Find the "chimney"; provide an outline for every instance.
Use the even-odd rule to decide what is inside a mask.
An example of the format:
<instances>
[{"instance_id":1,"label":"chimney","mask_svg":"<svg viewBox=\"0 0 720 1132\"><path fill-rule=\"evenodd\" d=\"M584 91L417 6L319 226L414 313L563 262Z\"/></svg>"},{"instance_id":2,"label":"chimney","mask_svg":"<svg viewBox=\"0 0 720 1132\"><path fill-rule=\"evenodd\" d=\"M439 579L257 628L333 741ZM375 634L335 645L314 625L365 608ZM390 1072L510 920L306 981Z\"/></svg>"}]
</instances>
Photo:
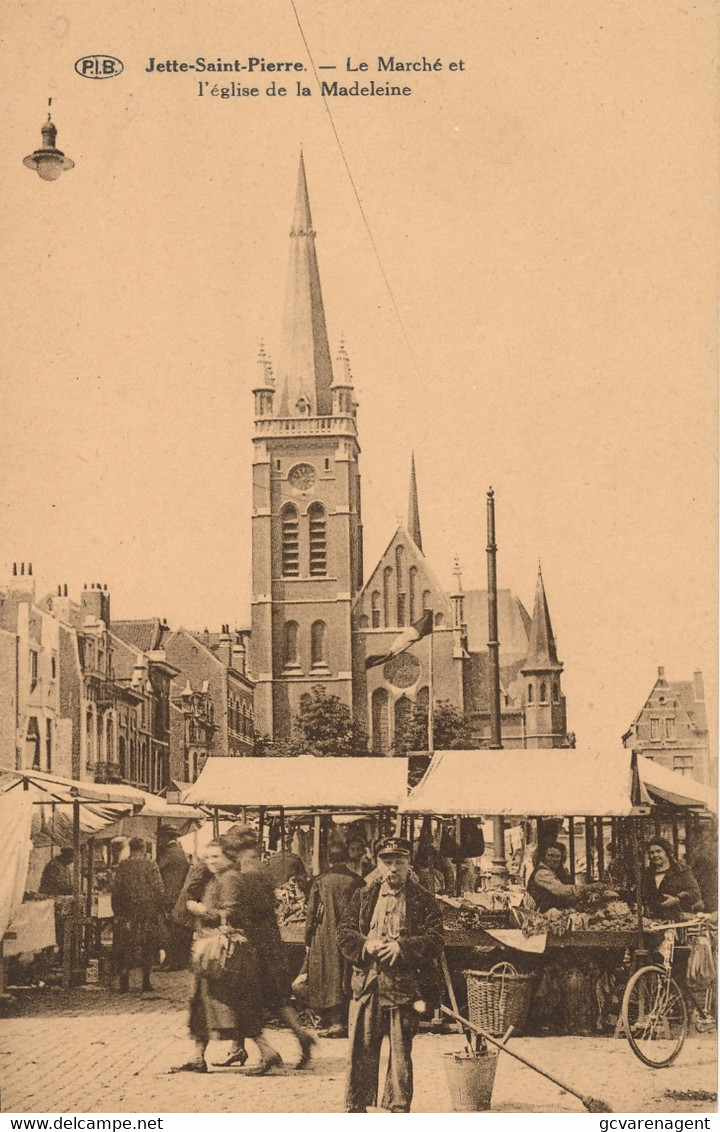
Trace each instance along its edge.
<instances>
[{"instance_id":1,"label":"chimney","mask_svg":"<svg viewBox=\"0 0 720 1132\"><path fill-rule=\"evenodd\" d=\"M219 657L228 667L232 667L233 655L232 642L229 631L229 624L223 624L221 627L221 632L219 640L219 648L218 653Z\"/></svg>"},{"instance_id":2,"label":"chimney","mask_svg":"<svg viewBox=\"0 0 720 1132\"><path fill-rule=\"evenodd\" d=\"M91 583L89 587L86 583L81 594L81 614L82 624L89 617L95 620L102 620L107 627L110 622L110 596L107 590L107 586L103 587L100 583Z\"/></svg>"},{"instance_id":3,"label":"chimney","mask_svg":"<svg viewBox=\"0 0 720 1132\"><path fill-rule=\"evenodd\" d=\"M67 584L57 586L58 591L58 595L53 604L53 609L55 617L59 620L69 624L71 623L71 601L68 597Z\"/></svg>"},{"instance_id":4,"label":"chimney","mask_svg":"<svg viewBox=\"0 0 720 1132\"><path fill-rule=\"evenodd\" d=\"M658 682L665 685L665 668L662 666L658 666Z\"/></svg>"},{"instance_id":5,"label":"chimney","mask_svg":"<svg viewBox=\"0 0 720 1132\"><path fill-rule=\"evenodd\" d=\"M233 668L242 675L246 675L246 649L244 639L238 632L236 641L232 648L233 660Z\"/></svg>"},{"instance_id":6,"label":"chimney","mask_svg":"<svg viewBox=\"0 0 720 1132\"><path fill-rule=\"evenodd\" d=\"M35 580L32 569L32 563L20 562L22 563L13 562L12 571L9 588L17 597L34 603L35 597Z\"/></svg>"},{"instance_id":7,"label":"chimney","mask_svg":"<svg viewBox=\"0 0 720 1132\"><path fill-rule=\"evenodd\" d=\"M704 686L703 675L700 670L696 670L693 675L694 695L696 701L704 701L705 697L704 692Z\"/></svg>"}]
</instances>

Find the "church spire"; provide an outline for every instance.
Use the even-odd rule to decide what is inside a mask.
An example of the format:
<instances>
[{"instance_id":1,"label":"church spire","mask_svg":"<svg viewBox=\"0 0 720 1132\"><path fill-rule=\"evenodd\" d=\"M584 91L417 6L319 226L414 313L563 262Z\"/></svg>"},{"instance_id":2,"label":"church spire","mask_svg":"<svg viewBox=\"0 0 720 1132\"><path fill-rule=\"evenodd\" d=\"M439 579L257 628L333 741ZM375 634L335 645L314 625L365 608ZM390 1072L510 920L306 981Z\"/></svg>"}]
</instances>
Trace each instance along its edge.
<instances>
[{"instance_id":1,"label":"church spire","mask_svg":"<svg viewBox=\"0 0 720 1132\"><path fill-rule=\"evenodd\" d=\"M278 413L279 417L330 415L332 411L332 393L333 375L321 289L303 155L301 152L291 235L291 244L283 326L282 342L278 372L281 393Z\"/></svg>"},{"instance_id":2,"label":"church spire","mask_svg":"<svg viewBox=\"0 0 720 1132\"><path fill-rule=\"evenodd\" d=\"M538 573L533 614L529 637L527 658L523 669L544 669L562 666L558 660L556 645L552 627L540 564L538 564Z\"/></svg>"},{"instance_id":3,"label":"church spire","mask_svg":"<svg viewBox=\"0 0 720 1132\"><path fill-rule=\"evenodd\" d=\"M411 453L411 465L408 512L408 530L416 545L420 551L423 551L418 499L416 474L414 456L414 452Z\"/></svg>"}]
</instances>

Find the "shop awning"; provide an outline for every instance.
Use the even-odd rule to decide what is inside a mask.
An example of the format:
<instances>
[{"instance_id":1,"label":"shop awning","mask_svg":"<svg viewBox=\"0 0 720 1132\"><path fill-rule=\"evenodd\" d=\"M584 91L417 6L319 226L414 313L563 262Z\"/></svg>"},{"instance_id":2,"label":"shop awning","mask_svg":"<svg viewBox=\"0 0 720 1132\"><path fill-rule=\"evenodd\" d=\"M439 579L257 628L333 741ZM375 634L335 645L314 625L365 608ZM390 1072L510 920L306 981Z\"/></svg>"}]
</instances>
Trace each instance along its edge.
<instances>
[{"instance_id":1,"label":"shop awning","mask_svg":"<svg viewBox=\"0 0 720 1132\"><path fill-rule=\"evenodd\" d=\"M637 761L640 778L653 801L684 807L705 807L717 811L717 793L688 776L663 766L645 757L638 755Z\"/></svg>"},{"instance_id":2,"label":"shop awning","mask_svg":"<svg viewBox=\"0 0 720 1132\"><path fill-rule=\"evenodd\" d=\"M212 757L207 760L197 780L185 793L183 801L192 804L222 807L281 808L292 810L372 810L397 806L407 793L408 760L404 758L376 758L368 757L348 758L301 756L294 758L250 758Z\"/></svg>"},{"instance_id":3,"label":"shop awning","mask_svg":"<svg viewBox=\"0 0 720 1132\"><path fill-rule=\"evenodd\" d=\"M631 751L598 752L577 750L507 749L499 751L478 750L436 752L423 778L400 806L400 812L433 815L481 816L488 815L525 816L545 815L570 816L627 816L633 811L633 784L632 755ZM637 801L649 801L643 793Z\"/></svg>"},{"instance_id":4,"label":"shop awning","mask_svg":"<svg viewBox=\"0 0 720 1132\"><path fill-rule=\"evenodd\" d=\"M0 791L22 789L25 784L36 789L39 795L45 795L48 802L69 803L78 800L82 802L112 804L129 810L139 803L138 795L143 796L143 792L128 786L79 781L45 772L30 770L15 771L3 768L0 778Z\"/></svg>"},{"instance_id":5,"label":"shop awning","mask_svg":"<svg viewBox=\"0 0 720 1132\"><path fill-rule=\"evenodd\" d=\"M436 751L423 778L399 807L401 813L472 816L498 815L513 816L629 816L635 805L647 805L660 800L681 807L716 807L712 791L686 776L682 776L628 750L601 751L584 749L540 750L506 748L500 751Z\"/></svg>"}]
</instances>

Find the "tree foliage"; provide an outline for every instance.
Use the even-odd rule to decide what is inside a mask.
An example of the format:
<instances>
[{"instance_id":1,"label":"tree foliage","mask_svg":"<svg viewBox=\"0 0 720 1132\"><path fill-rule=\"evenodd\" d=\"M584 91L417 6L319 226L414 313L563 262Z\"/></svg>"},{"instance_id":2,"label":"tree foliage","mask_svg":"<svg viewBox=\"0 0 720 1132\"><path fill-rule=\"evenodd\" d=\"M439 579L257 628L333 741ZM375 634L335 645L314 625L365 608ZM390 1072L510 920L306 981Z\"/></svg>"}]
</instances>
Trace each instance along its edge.
<instances>
[{"instance_id":1,"label":"tree foliage","mask_svg":"<svg viewBox=\"0 0 720 1132\"><path fill-rule=\"evenodd\" d=\"M272 741L266 737L255 741L255 755L273 757L285 757L302 755L346 757L367 754L367 737L353 718L351 710L336 694L328 694L324 685L314 685L310 694L303 697L300 710L293 720L290 738Z\"/></svg>"},{"instance_id":2,"label":"tree foliage","mask_svg":"<svg viewBox=\"0 0 720 1132\"><path fill-rule=\"evenodd\" d=\"M462 749L473 749L477 744L473 737L469 723L463 714L449 701L435 701L433 717L433 745L435 750ZM404 754L410 751L422 751L428 749L428 720L427 711L422 705L415 705L404 727L396 734L394 746L397 754Z\"/></svg>"}]
</instances>

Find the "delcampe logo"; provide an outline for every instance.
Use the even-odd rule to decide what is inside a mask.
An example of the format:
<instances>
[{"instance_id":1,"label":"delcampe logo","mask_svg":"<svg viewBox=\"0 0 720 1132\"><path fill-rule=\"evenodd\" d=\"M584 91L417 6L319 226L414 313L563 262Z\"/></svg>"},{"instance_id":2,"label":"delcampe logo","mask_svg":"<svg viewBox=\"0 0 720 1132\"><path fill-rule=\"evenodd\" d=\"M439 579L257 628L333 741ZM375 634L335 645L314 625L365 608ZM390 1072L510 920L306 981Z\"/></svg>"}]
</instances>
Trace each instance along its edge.
<instances>
[{"instance_id":1,"label":"delcampe logo","mask_svg":"<svg viewBox=\"0 0 720 1132\"><path fill-rule=\"evenodd\" d=\"M85 56L77 60L75 64L75 71L83 77L91 79L107 79L118 76L124 69L124 64L120 59L106 55L97 54Z\"/></svg>"}]
</instances>

